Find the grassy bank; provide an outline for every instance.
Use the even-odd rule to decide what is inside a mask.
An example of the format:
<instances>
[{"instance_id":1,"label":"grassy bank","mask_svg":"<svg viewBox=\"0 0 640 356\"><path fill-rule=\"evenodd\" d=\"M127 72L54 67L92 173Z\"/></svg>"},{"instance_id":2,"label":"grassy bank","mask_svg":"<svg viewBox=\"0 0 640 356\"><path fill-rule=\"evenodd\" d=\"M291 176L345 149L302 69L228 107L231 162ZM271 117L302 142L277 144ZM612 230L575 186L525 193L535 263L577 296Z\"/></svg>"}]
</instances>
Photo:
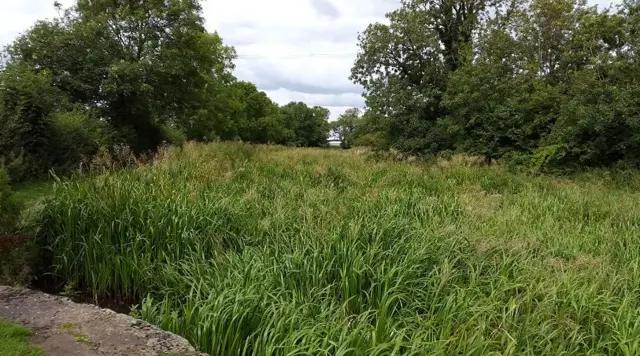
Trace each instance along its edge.
<instances>
[{"instance_id":1,"label":"grassy bank","mask_svg":"<svg viewBox=\"0 0 640 356\"><path fill-rule=\"evenodd\" d=\"M154 164L81 181L61 183L34 218L39 243L52 247L47 257L53 271L77 287L90 289L95 293L142 299L141 312L143 318L186 337L197 347L214 355L254 354L259 355L319 354L342 355L527 353L532 354L640 354L640 251L638 245L640 178L602 174L573 180L519 175L497 167L466 167L462 165L427 165L370 161L353 151L259 147L236 144L213 144L168 151Z\"/></svg>"},{"instance_id":2,"label":"grassy bank","mask_svg":"<svg viewBox=\"0 0 640 356\"><path fill-rule=\"evenodd\" d=\"M41 349L28 343L31 335L30 331L15 323L1 319L0 320L0 356L42 356L43 354Z\"/></svg>"}]
</instances>

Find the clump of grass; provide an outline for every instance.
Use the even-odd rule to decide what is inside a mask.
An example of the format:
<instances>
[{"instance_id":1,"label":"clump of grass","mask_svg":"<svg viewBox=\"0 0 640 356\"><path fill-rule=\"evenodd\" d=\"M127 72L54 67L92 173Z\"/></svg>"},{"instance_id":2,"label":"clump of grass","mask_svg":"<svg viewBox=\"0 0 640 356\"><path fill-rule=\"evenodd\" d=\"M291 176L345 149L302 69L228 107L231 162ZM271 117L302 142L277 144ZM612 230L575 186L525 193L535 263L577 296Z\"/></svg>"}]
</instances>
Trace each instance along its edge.
<instances>
[{"instance_id":1,"label":"clump of grass","mask_svg":"<svg viewBox=\"0 0 640 356\"><path fill-rule=\"evenodd\" d=\"M81 333L77 324L73 323L62 323L59 327L59 329L73 336L76 342L84 344L91 350L97 350L97 345L87 336Z\"/></svg>"},{"instance_id":2,"label":"clump of grass","mask_svg":"<svg viewBox=\"0 0 640 356\"><path fill-rule=\"evenodd\" d=\"M39 356L44 355L43 351L38 347L30 345L29 341L31 334L29 330L11 321L0 319L0 355L7 356Z\"/></svg>"},{"instance_id":3,"label":"clump of grass","mask_svg":"<svg viewBox=\"0 0 640 356\"><path fill-rule=\"evenodd\" d=\"M640 352L640 292L640 253L636 247L640 215L634 183L610 185L595 177L564 179L518 175L498 166L405 164L398 162L373 162L344 150L296 149L238 144L186 145L183 150L168 150L151 165L58 184L36 217L39 243L48 247L51 270L81 289L139 299L142 318L186 337L199 349L214 355L252 355L319 354L344 355L434 354L635 354Z\"/></svg>"}]
</instances>

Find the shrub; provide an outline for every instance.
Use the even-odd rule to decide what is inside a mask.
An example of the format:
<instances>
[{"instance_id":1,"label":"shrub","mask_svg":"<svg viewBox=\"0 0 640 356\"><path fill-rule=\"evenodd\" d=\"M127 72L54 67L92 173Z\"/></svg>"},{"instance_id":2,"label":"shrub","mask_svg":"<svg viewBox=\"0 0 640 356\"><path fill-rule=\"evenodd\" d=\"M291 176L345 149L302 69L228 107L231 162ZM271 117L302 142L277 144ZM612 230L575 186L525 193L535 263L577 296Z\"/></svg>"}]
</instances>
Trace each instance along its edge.
<instances>
[{"instance_id":1,"label":"shrub","mask_svg":"<svg viewBox=\"0 0 640 356\"><path fill-rule=\"evenodd\" d=\"M9 184L9 177L4 167L0 165L0 236L9 233L13 231L14 225L19 213L19 209L18 205L13 198L13 193Z\"/></svg>"},{"instance_id":2,"label":"shrub","mask_svg":"<svg viewBox=\"0 0 640 356\"><path fill-rule=\"evenodd\" d=\"M179 129L167 126L163 126L163 134L168 144L176 145L182 147L186 141L186 136L184 132Z\"/></svg>"},{"instance_id":3,"label":"shrub","mask_svg":"<svg viewBox=\"0 0 640 356\"><path fill-rule=\"evenodd\" d=\"M0 284L24 285L28 283L32 275L34 265L37 255L37 250L29 238L25 235L19 233L16 222L19 218L20 208L13 195L6 170L0 165Z\"/></svg>"},{"instance_id":4,"label":"shrub","mask_svg":"<svg viewBox=\"0 0 640 356\"><path fill-rule=\"evenodd\" d=\"M81 163L96 154L101 146L109 145L111 140L108 128L106 124L102 124L97 120L91 118L87 112L76 110L77 111L59 112L51 114L52 129L51 142L50 140L52 159L52 169L61 174L67 174L79 168Z\"/></svg>"},{"instance_id":5,"label":"shrub","mask_svg":"<svg viewBox=\"0 0 640 356\"><path fill-rule=\"evenodd\" d=\"M356 138L354 141L353 146L367 146L377 148L381 148L383 149L388 148L388 143L386 138L383 132L375 132L373 133L368 133Z\"/></svg>"},{"instance_id":6,"label":"shrub","mask_svg":"<svg viewBox=\"0 0 640 356\"><path fill-rule=\"evenodd\" d=\"M140 162L129 146L122 144L116 144L110 147L102 146L98 149L95 155L92 156L88 164L89 172L99 174L138 166Z\"/></svg>"},{"instance_id":7,"label":"shrub","mask_svg":"<svg viewBox=\"0 0 640 356\"><path fill-rule=\"evenodd\" d=\"M54 111L56 105L62 105L64 101L60 94L51 84L51 79L47 72L34 73L31 69L22 67L9 67L0 73L0 125L0 153L8 167L10 177L14 181L26 180L46 173L50 166L49 140L51 132L51 124L48 118L50 113Z\"/></svg>"}]
</instances>

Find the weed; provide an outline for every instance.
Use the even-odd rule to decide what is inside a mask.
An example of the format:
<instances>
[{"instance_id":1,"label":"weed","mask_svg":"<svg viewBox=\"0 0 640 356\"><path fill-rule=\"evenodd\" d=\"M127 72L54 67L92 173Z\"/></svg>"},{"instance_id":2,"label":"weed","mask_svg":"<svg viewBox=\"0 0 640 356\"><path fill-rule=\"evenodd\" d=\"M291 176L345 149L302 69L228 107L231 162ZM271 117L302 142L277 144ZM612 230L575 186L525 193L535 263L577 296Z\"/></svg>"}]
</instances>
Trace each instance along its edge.
<instances>
[{"instance_id":1,"label":"weed","mask_svg":"<svg viewBox=\"0 0 640 356\"><path fill-rule=\"evenodd\" d=\"M140 311L139 309L139 305L135 304L137 305L132 305L130 308L129 314L128 315L136 319L140 319L141 317Z\"/></svg>"},{"instance_id":2,"label":"weed","mask_svg":"<svg viewBox=\"0 0 640 356\"><path fill-rule=\"evenodd\" d=\"M63 290L59 293L62 295L71 298L72 298L80 293L77 289L75 282L71 281L65 284Z\"/></svg>"},{"instance_id":3,"label":"weed","mask_svg":"<svg viewBox=\"0 0 640 356\"><path fill-rule=\"evenodd\" d=\"M74 323L62 323L60 326L61 329L69 331L70 330L74 330L78 328L78 325Z\"/></svg>"},{"instance_id":4,"label":"weed","mask_svg":"<svg viewBox=\"0 0 640 356\"><path fill-rule=\"evenodd\" d=\"M262 355L317 354L325 355L452 354L640 354L640 294L640 250L636 248L640 216L635 187L640 186L640 175L625 174L626 184L605 184L599 176L583 176L572 179L522 175L495 165L487 166L473 158L456 158L439 168L418 162L375 161L341 150L300 149L215 143L207 145L186 144L183 150L168 149L150 165L57 184L33 218L39 240L48 248L51 271L82 290L88 289L99 295L140 299L139 317L185 337L198 349L214 355Z\"/></svg>"},{"instance_id":5,"label":"weed","mask_svg":"<svg viewBox=\"0 0 640 356\"><path fill-rule=\"evenodd\" d=\"M74 323L63 323L58 327L62 330L73 336L76 342L82 343L88 346L92 350L97 350L97 345L91 341L89 337L83 334L79 330L79 326Z\"/></svg>"}]
</instances>

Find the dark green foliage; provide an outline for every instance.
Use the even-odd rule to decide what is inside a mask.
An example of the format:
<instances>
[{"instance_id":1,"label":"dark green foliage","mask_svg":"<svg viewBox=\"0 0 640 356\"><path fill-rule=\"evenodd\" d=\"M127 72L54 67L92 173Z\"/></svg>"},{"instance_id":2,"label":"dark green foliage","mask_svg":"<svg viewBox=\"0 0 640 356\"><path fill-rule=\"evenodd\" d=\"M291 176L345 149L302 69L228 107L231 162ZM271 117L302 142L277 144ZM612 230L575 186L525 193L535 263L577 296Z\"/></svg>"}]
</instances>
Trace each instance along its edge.
<instances>
[{"instance_id":1,"label":"dark green foliage","mask_svg":"<svg viewBox=\"0 0 640 356\"><path fill-rule=\"evenodd\" d=\"M450 74L470 61L470 51L472 43L472 34L482 19L501 15L504 1L472 0L408 0L402 2L402 8L387 14L390 25L377 23L369 26L360 36L360 49L350 78L364 87L366 103L374 115L381 116L381 123L390 146L409 153L434 153L454 147L449 130L440 126L439 121L447 115L448 109L442 102Z\"/></svg>"},{"instance_id":2,"label":"dark green foliage","mask_svg":"<svg viewBox=\"0 0 640 356\"><path fill-rule=\"evenodd\" d=\"M320 146L326 144L328 111L318 107L310 108L301 103L293 103L282 109L252 84L236 80L231 73L235 56L234 48L225 45L218 34L206 32L199 0L113 2L109 0L78 0L74 6L59 13L53 20L40 21L5 49L0 75L0 158L4 161L12 181L20 181L41 177L51 170L66 175L98 153L113 151L115 145L125 144L138 154L154 150L164 143L182 145L186 140L205 141L216 139L309 146Z\"/></svg>"},{"instance_id":3,"label":"dark green foliage","mask_svg":"<svg viewBox=\"0 0 640 356\"><path fill-rule=\"evenodd\" d=\"M340 146L345 149L351 148L353 146L357 133L356 131L360 120L360 110L356 108L352 108L347 110L335 121L330 124L332 135L340 140Z\"/></svg>"},{"instance_id":4,"label":"dark green foliage","mask_svg":"<svg viewBox=\"0 0 640 356\"><path fill-rule=\"evenodd\" d=\"M4 167L0 165L0 239L4 235L10 233L13 229L19 213L19 207L14 198L12 190L9 184L9 177Z\"/></svg>"},{"instance_id":5,"label":"dark green foliage","mask_svg":"<svg viewBox=\"0 0 640 356\"><path fill-rule=\"evenodd\" d=\"M235 102L231 117L231 121L227 129L220 132L222 139L233 139L237 137L244 141L259 143L272 143L283 144L291 141L294 134L292 130L285 126L284 118L280 111L279 107L263 92L258 90L255 84L239 81L232 84L230 88L234 97Z\"/></svg>"},{"instance_id":6,"label":"dark green foliage","mask_svg":"<svg viewBox=\"0 0 640 356\"><path fill-rule=\"evenodd\" d=\"M637 2L625 2L616 13L611 10L599 12L581 0L533 0L511 1L447 0L411 0L403 2L401 9L388 14L390 25L373 24L360 36L360 51L352 72L352 80L364 86L368 111L379 118L386 141L393 147L404 152L434 154L453 151L482 155L489 160L503 158L530 164L539 169L578 169L595 166L637 166L640 162L640 107L638 77L640 70L637 59L640 23Z\"/></svg>"},{"instance_id":7,"label":"dark green foliage","mask_svg":"<svg viewBox=\"0 0 640 356\"><path fill-rule=\"evenodd\" d=\"M66 173L76 169L79 162L86 162L98 151L99 147L108 146L112 140L114 135L111 128L105 123L97 120L91 117L85 112L81 110L76 111L58 112L51 114L52 133L51 140L48 146L52 157L52 166L57 168L61 173Z\"/></svg>"},{"instance_id":8,"label":"dark green foliage","mask_svg":"<svg viewBox=\"0 0 640 356\"><path fill-rule=\"evenodd\" d=\"M98 120L91 112L69 102L68 96L52 84L52 77L49 71L34 71L23 65L9 65L0 75L0 82L4 85L0 89L0 160L3 160L11 180L17 182L40 177L47 174L49 170L64 174L76 169L80 163L93 155L101 145L108 145L114 136L107 124Z\"/></svg>"},{"instance_id":9,"label":"dark green foliage","mask_svg":"<svg viewBox=\"0 0 640 356\"><path fill-rule=\"evenodd\" d=\"M357 121L353 142L353 146L369 146L375 149L387 149L389 145L385 130L384 121L384 117L375 113L371 110L368 110L363 113L361 118Z\"/></svg>"},{"instance_id":10,"label":"dark green foliage","mask_svg":"<svg viewBox=\"0 0 640 356\"><path fill-rule=\"evenodd\" d=\"M318 106L313 107L309 107L305 104L301 102L292 102L280 108L284 117L284 121L287 128L293 131L294 135L294 139L291 143L297 146L312 147L316 147L325 146L327 142L327 137L329 130L329 126L328 121L330 112L326 109Z\"/></svg>"},{"instance_id":11,"label":"dark green foliage","mask_svg":"<svg viewBox=\"0 0 640 356\"><path fill-rule=\"evenodd\" d=\"M228 87L229 113L229 119L221 122L215 131L221 139L228 140L239 139L246 142L259 143L270 143L300 146L325 146L329 129L328 123L329 111L320 107L310 107L301 102L293 102L281 107L272 101L265 93L261 91L252 83L237 80Z\"/></svg>"},{"instance_id":12,"label":"dark green foliage","mask_svg":"<svg viewBox=\"0 0 640 356\"><path fill-rule=\"evenodd\" d=\"M206 107L210 96L216 96L222 84L232 79L229 72L234 54L233 50L223 45L219 35L206 33L199 3L191 0L135 2L89 1L79 0L77 5L65 11L63 16L52 21L38 23L9 48L10 62L23 63L31 68L46 69L51 73L53 83L68 95L70 101L95 111L116 130L122 133L128 144L139 152L153 149L165 139L163 125L170 124L188 129L190 136L194 136L192 121L206 119L201 110Z\"/></svg>"},{"instance_id":13,"label":"dark green foliage","mask_svg":"<svg viewBox=\"0 0 640 356\"><path fill-rule=\"evenodd\" d=\"M381 119L376 116L370 111L363 112L357 108L349 108L335 121L330 123L331 135L340 140L340 146L345 149L355 146L369 146L378 149L383 149L387 147L384 135L384 128L379 121Z\"/></svg>"},{"instance_id":14,"label":"dark green foliage","mask_svg":"<svg viewBox=\"0 0 640 356\"><path fill-rule=\"evenodd\" d=\"M572 78L567 101L562 105L558 120L551 133L538 152L538 158L545 157L545 163L556 168L567 165L575 167L622 164L635 166L640 163L640 128L639 123L640 87L619 81L599 80L594 73L583 73Z\"/></svg>"},{"instance_id":15,"label":"dark green foliage","mask_svg":"<svg viewBox=\"0 0 640 356\"><path fill-rule=\"evenodd\" d=\"M31 279L37 257L37 249L32 242L26 235L20 234L18 223L19 219L21 204L17 199L9 184L9 177L4 167L0 164L0 284L23 285L28 284ZM0 345L2 342L2 335L0 335Z\"/></svg>"},{"instance_id":16,"label":"dark green foliage","mask_svg":"<svg viewBox=\"0 0 640 356\"><path fill-rule=\"evenodd\" d=\"M61 96L59 92L51 86L51 76L46 72L36 73L22 66L12 66L0 73L0 81L2 85L0 89L0 154L12 179L25 179L42 173L43 167L49 167L47 147L49 140L52 126L48 118Z\"/></svg>"},{"instance_id":17,"label":"dark green foliage","mask_svg":"<svg viewBox=\"0 0 640 356\"><path fill-rule=\"evenodd\" d=\"M186 138L201 139L212 134L212 122L219 116L210 100L220 97L220 93L233 79L230 73L234 53L232 48L224 46L220 37L206 32L198 1L184 0L175 1L123 2L79 0L76 5L64 11L52 21L40 21L7 48L5 65L0 74L0 153L13 180L18 181L42 176L51 170L64 174L76 169L102 147L109 147L115 143L125 143L138 152L152 150L164 142L182 143Z\"/></svg>"},{"instance_id":18,"label":"dark green foliage","mask_svg":"<svg viewBox=\"0 0 640 356\"><path fill-rule=\"evenodd\" d=\"M441 121L441 126L449 125L458 149L468 153L481 155L491 159L501 158L513 154L530 154L535 151L542 136L548 133L555 117L554 108L559 94L554 87L549 86L534 76L519 76L513 79L501 65L479 64L461 69L452 75L444 102L450 109L450 115Z\"/></svg>"}]
</instances>

